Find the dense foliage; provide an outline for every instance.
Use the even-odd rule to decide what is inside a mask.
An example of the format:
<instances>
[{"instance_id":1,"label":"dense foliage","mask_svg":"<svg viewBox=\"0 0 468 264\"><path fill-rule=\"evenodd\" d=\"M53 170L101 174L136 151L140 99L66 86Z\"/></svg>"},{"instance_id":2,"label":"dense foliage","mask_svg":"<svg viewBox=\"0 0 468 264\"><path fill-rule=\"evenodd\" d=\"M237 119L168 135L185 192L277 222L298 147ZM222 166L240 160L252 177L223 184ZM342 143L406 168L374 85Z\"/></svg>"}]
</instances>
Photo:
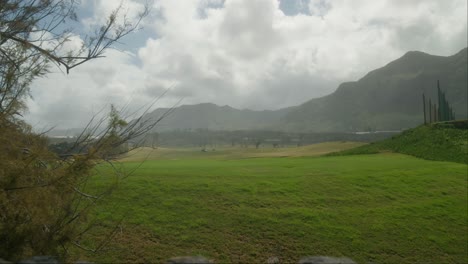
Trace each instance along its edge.
<instances>
[{"instance_id":1,"label":"dense foliage","mask_svg":"<svg viewBox=\"0 0 468 264\"><path fill-rule=\"evenodd\" d=\"M81 48L74 50L66 50L64 45L72 36L78 36L71 31L60 31L64 24L77 18L74 11L77 3L73 0L0 0L0 246L0 258L15 260L26 258L32 255L53 255L64 258L71 244L84 248L79 241L91 225L85 225L88 209L113 189L112 183L103 192L90 194L83 191L96 163L108 161L122 150L121 146L125 141L141 132L133 126L127 127L116 109L112 107L109 115L102 118L100 122L108 125L100 130L91 122L87 129L80 135L69 149L63 149L59 156L48 149L45 137L34 133L29 125L22 121L22 114L26 109L25 100L29 95L29 87L33 80L48 73L49 67L53 63L69 72L73 68L87 61L101 57L104 51L121 38L136 29L141 18L146 15L146 8L133 24L123 15L123 23L118 23L119 8L110 14L105 24L97 28L94 35L85 36ZM104 244L97 242L97 248L87 249L94 251Z\"/></svg>"},{"instance_id":2,"label":"dense foliage","mask_svg":"<svg viewBox=\"0 0 468 264\"><path fill-rule=\"evenodd\" d=\"M71 161L61 160L47 149L46 139L31 132L27 125L5 122L3 119L0 123L0 140L1 144L0 159L0 211L2 212L0 220L0 256L12 260L33 254L47 254L58 255L65 252L59 252L62 246L64 247L80 233L75 222L86 212L80 207L77 189L89 173L93 163L88 155Z\"/></svg>"}]
</instances>

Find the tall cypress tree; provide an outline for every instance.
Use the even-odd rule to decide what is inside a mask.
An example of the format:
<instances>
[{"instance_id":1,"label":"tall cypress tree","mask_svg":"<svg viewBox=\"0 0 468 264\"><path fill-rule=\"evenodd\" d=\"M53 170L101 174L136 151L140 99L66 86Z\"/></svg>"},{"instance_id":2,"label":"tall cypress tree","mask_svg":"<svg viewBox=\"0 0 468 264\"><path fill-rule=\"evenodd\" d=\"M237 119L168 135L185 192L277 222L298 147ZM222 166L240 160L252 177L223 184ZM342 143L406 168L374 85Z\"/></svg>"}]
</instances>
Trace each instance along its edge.
<instances>
[{"instance_id":1,"label":"tall cypress tree","mask_svg":"<svg viewBox=\"0 0 468 264\"><path fill-rule=\"evenodd\" d=\"M440 87L439 80L437 80L437 87L438 103L437 119L439 122L442 118L441 107L442 103L441 96L441 92Z\"/></svg>"},{"instance_id":2,"label":"tall cypress tree","mask_svg":"<svg viewBox=\"0 0 468 264\"><path fill-rule=\"evenodd\" d=\"M427 124L426 115L426 102L424 92L422 96L423 102L423 112L424 120L424 124Z\"/></svg>"},{"instance_id":3,"label":"tall cypress tree","mask_svg":"<svg viewBox=\"0 0 468 264\"><path fill-rule=\"evenodd\" d=\"M429 123L432 123L433 122L432 107L432 103L430 98L429 101Z\"/></svg>"}]
</instances>

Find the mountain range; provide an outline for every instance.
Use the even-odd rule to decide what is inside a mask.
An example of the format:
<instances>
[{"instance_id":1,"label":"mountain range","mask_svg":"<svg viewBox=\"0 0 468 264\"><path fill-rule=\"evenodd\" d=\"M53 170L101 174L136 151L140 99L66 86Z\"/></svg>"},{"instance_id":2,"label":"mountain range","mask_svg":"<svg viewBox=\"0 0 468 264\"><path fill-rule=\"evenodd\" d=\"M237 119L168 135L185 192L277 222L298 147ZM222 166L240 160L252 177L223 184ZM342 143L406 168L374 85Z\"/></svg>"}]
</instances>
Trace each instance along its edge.
<instances>
[{"instance_id":1,"label":"mountain range","mask_svg":"<svg viewBox=\"0 0 468 264\"><path fill-rule=\"evenodd\" d=\"M229 106L220 106L210 103L206 103L194 105L185 105L178 107L169 115L162 120L155 129L159 131L197 129L220 130L271 130L305 132L344 132L378 130L400 130L416 126L423 122L422 93L433 101L437 99L437 81L440 81L441 90L445 92L448 102L452 105L457 119L467 119L468 84L467 57L467 47L452 56L438 56L416 51L410 51L400 58L380 68L370 72L357 81L343 83L332 93L326 96L312 99L298 106L275 110L257 111L236 109ZM169 109L160 108L146 115L145 119L156 119Z\"/></svg>"},{"instance_id":2,"label":"mountain range","mask_svg":"<svg viewBox=\"0 0 468 264\"><path fill-rule=\"evenodd\" d=\"M437 99L437 81L439 81L441 90L445 92L447 100L454 109L456 119L468 119L468 113L468 60L467 47L452 56L437 56L417 51L411 51L399 58L378 69L371 71L357 81L343 83L332 93L326 96L312 99L300 105L276 110L255 111L246 109L242 110L236 109L229 106L219 106L212 103L205 103L193 105L183 105L176 108L155 127L153 131L194 130L231 131L240 130L262 130L292 132L346 132L400 130L417 126L423 122L422 93L434 103ZM170 109L164 108L159 108L143 116L143 120L156 120ZM70 129L62 131L56 130L48 132L50 136L79 134L83 129Z\"/></svg>"}]
</instances>

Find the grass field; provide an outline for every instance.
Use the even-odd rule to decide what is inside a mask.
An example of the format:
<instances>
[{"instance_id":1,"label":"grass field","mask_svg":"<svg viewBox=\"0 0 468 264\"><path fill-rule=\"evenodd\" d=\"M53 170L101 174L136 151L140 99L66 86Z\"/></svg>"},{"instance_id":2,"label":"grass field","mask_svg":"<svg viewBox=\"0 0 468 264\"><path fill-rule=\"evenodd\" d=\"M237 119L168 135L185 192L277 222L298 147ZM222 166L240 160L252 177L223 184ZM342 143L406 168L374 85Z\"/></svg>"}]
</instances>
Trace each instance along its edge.
<instances>
[{"instance_id":1,"label":"grass field","mask_svg":"<svg viewBox=\"0 0 468 264\"><path fill-rule=\"evenodd\" d=\"M80 259L98 262L163 262L171 257L185 255L202 255L221 263L265 263L268 257L277 256L284 263L297 262L301 256L317 255L347 256L360 263L468 263L468 245L467 164L430 161L399 154L386 154L322 157L315 157L328 149L337 150L351 147L350 143L330 143L294 149L226 149L207 152L196 150L140 150L122 159L121 168L128 170L139 167L131 176L121 181L117 190L106 200L96 208L97 221L101 223L91 234L91 238L104 238L123 216L122 227L104 252L97 255L78 255ZM98 189L114 179L109 167L100 166L100 175L94 178L92 188ZM146 157L145 163L138 161Z\"/></svg>"},{"instance_id":2,"label":"grass field","mask_svg":"<svg viewBox=\"0 0 468 264\"><path fill-rule=\"evenodd\" d=\"M237 159L248 158L271 157L288 157L311 156L318 156L334 152L346 150L365 145L365 143L359 142L327 142L323 143L299 147L291 146L282 148L262 147L258 148L250 147L249 148L237 147L206 148L206 152L202 152L200 148L159 148L155 149L149 148L140 148L132 151L124 156L119 160L123 162L162 159L182 159L186 158L195 159L204 159L208 158L213 159Z\"/></svg>"}]
</instances>

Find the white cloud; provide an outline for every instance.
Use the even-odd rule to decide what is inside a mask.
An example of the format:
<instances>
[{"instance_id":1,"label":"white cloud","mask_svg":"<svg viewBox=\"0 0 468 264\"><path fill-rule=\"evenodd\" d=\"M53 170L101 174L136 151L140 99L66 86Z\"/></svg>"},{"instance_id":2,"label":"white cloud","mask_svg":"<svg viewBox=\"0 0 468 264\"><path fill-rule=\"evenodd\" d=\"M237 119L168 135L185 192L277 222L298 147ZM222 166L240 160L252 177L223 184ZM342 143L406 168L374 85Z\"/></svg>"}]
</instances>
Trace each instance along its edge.
<instances>
[{"instance_id":1,"label":"white cloud","mask_svg":"<svg viewBox=\"0 0 468 264\"><path fill-rule=\"evenodd\" d=\"M465 0L378 0L320 0L300 1L301 6L308 6L308 11L289 16L284 14L277 0L155 0L152 15L145 25L154 32L135 56L110 51L107 58L85 65L66 76L55 74L37 82L33 88L36 100L31 104L31 116L38 120L56 120L50 114L54 107L67 102L83 112L69 114L69 119L83 120L92 106L100 106L104 102L119 102L127 100L132 94L135 98L135 104L140 104L158 95L171 84L177 85L161 102L159 106L167 106L184 96L184 103L210 102L257 109L273 109L298 104L311 98L332 92L340 82L358 79L369 71L382 66L412 49L440 55L451 55L467 45L467 23L466 14L467 4ZM111 0L95 1L95 16L83 22L90 25L96 23L120 2ZM141 2L135 0L128 2L129 10L139 10Z\"/></svg>"},{"instance_id":2,"label":"white cloud","mask_svg":"<svg viewBox=\"0 0 468 264\"><path fill-rule=\"evenodd\" d=\"M134 55L113 50L108 50L105 58L88 62L79 67L72 69L68 75L57 70L40 79L36 80L32 87L33 99L28 101L29 111L27 119L30 123L42 127L79 127L86 123L95 114L104 108L107 113L111 103L123 108L129 101L133 109L148 103L150 99L142 95L145 78L145 73L138 67L131 63Z\"/></svg>"},{"instance_id":3,"label":"white cloud","mask_svg":"<svg viewBox=\"0 0 468 264\"><path fill-rule=\"evenodd\" d=\"M85 18L82 21L83 24L88 27L99 26L105 24L111 13L118 10L117 23L123 25L125 17L129 22L139 17L140 13L144 10L145 6L144 2L137 0L128 0L124 1L112 0L100 0L98 1L85 1L81 3L83 7L90 5L92 6L90 7L94 12L93 16Z\"/></svg>"},{"instance_id":4,"label":"white cloud","mask_svg":"<svg viewBox=\"0 0 468 264\"><path fill-rule=\"evenodd\" d=\"M309 15L286 16L279 8L279 3L274 0L251 1L247 0L225 1L223 8L205 10L205 17L201 18L196 15L204 1L183 1L168 0L156 2L165 22L155 24L155 29L160 38L152 39L140 50L139 55L148 72L157 80L178 81L177 93L189 96L189 101L198 102L213 98L218 103L251 108L272 108L300 103L306 99L329 92L340 82L359 78L368 71L381 66L411 50L420 50L448 55L467 44L456 40L466 35L466 17L458 11L455 17L453 11L467 6L461 1L452 1L441 8L441 1L379 1L313 0L309 2ZM281 83L283 90L289 91L291 100L280 101L283 97L275 97L275 83ZM253 94L263 95L263 99L256 102L250 99Z\"/></svg>"}]
</instances>

